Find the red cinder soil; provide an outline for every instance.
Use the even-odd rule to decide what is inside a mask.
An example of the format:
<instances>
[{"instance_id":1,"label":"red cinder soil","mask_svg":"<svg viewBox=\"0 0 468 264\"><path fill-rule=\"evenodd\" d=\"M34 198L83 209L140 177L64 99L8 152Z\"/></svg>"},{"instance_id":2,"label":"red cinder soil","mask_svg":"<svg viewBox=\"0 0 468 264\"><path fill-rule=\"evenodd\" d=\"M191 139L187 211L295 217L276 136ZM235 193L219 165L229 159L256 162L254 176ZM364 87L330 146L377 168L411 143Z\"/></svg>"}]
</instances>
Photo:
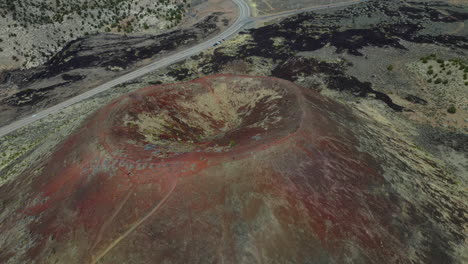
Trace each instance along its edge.
<instances>
[{"instance_id":1,"label":"red cinder soil","mask_svg":"<svg viewBox=\"0 0 468 264\"><path fill-rule=\"evenodd\" d=\"M30 263L160 263L318 263L371 262L394 263L407 261L404 242L400 241L391 220L396 210L389 196L384 195L384 180L375 161L369 156L358 151L356 139L348 129L333 120L354 118L346 108L315 93L283 80L260 77L216 75L184 83L148 87L118 99L97 112L83 127L68 139L39 167L44 166L40 173L23 175L16 187L4 192L5 197L27 196L23 210L16 211L2 227L14 226L16 221L24 217L35 217L24 231L31 237L30 246L21 260ZM4 256L16 255L13 242L12 247L6 249Z\"/></svg>"}]
</instances>

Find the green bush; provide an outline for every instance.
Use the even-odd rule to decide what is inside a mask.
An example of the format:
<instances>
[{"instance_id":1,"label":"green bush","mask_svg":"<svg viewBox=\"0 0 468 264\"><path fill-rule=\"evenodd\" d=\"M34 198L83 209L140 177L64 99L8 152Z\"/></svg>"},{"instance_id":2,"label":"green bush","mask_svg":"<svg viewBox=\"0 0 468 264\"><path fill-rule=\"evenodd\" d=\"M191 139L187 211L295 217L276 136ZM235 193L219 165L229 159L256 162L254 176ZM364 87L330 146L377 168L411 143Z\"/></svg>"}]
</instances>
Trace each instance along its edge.
<instances>
[{"instance_id":1,"label":"green bush","mask_svg":"<svg viewBox=\"0 0 468 264\"><path fill-rule=\"evenodd\" d=\"M456 113L456 107L453 105L451 105L447 110L447 112L452 114Z\"/></svg>"},{"instance_id":2,"label":"green bush","mask_svg":"<svg viewBox=\"0 0 468 264\"><path fill-rule=\"evenodd\" d=\"M431 75L435 72L431 69L429 69L427 72L427 74Z\"/></svg>"},{"instance_id":3,"label":"green bush","mask_svg":"<svg viewBox=\"0 0 468 264\"><path fill-rule=\"evenodd\" d=\"M430 79L426 81L429 83L432 83L432 79Z\"/></svg>"},{"instance_id":4,"label":"green bush","mask_svg":"<svg viewBox=\"0 0 468 264\"><path fill-rule=\"evenodd\" d=\"M440 84L442 81L442 79L441 78L437 78L434 83L436 84Z\"/></svg>"},{"instance_id":5,"label":"green bush","mask_svg":"<svg viewBox=\"0 0 468 264\"><path fill-rule=\"evenodd\" d=\"M451 75L452 73L452 71L450 69L447 73L447 75Z\"/></svg>"},{"instance_id":6,"label":"green bush","mask_svg":"<svg viewBox=\"0 0 468 264\"><path fill-rule=\"evenodd\" d=\"M443 83L444 85L448 84L448 80L444 80Z\"/></svg>"},{"instance_id":7,"label":"green bush","mask_svg":"<svg viewBox=\"0 0 468 264\"><path fill-rule=\"evenodd\" d=\"M445 61L441 59L437 59L437 61L439 64L443 64L444 62Z\"/></svg>"},{"instance_id":8,"label":"green bush","mask_svg":"<svg viewBox=\"0 0 468 264\"><path fill-rule=\"evenodd\" d=\"M392 71L394 68L394 66L392 65L388 65L387 69L388 71Z\"/></svg>"}]
</instances>

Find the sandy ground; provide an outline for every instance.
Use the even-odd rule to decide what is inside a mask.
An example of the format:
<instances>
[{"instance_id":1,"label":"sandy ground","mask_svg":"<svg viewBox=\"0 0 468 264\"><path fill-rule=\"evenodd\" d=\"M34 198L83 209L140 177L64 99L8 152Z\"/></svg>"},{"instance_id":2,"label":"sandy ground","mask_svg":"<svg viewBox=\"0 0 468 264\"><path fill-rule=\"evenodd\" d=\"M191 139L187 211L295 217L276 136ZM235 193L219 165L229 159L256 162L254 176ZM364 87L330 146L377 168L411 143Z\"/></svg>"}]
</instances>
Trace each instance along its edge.
<instances>
[{"instance_id":1,"label":"sandy ground","mask_svg":"<svg viewBox=\"0 0 468 264\"><path fill-rule=\"evenodd\" d=\"M228 0L202 0L201 2L193 6L187 13L182 22L179 26L179 28L188 28L214 12L225 13L225 17L233 22L238 15L238 10L236 5L232 1Z\"/></svg>"}]
</instances>

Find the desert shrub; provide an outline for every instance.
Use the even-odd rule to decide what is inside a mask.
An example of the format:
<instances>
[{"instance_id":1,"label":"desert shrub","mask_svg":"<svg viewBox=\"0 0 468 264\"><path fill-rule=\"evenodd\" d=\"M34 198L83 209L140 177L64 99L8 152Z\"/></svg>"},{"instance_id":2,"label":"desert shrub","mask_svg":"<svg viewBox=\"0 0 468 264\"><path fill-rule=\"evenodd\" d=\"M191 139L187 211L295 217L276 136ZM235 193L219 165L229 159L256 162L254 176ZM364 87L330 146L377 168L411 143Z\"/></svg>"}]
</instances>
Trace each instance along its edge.
<instances>
[{"instance_id":1,"label":"desert shrub","mask_svg":"<svg viewBox=\"0 0 468 264\"><path fill-rule=\"evenodd\" d=\"M436 84L440 84L442 81L442 79L441 78L437 78L434 83Z\"/></svg>"},{"instance_id":2,"label":"desert shrub","mask_svg":"<svg viewBox=\"0 0 468 264\"><path fill-rule=\"evenodd\" d=\"M432 79L428 79L427 81L428 83L432 83Z\"/></svg>"},{"instance_id":3,"label":"desert shrub","mask_svg":"<svg viewBox=\"0 0 468 264\"><path fill-rule=\"evenodd\" d=\"M444 80L443 82L444 86L446 84L448 84L448 80Z\"/></svg>"},{"instance_id":4,"label":"desert shrub","mask_svg":"<svg viewBox=\"0 0 468 264\"><path fill-rule=\"evenodd\" d=\"M451 105L447 110L447 112L452 114L456 113L456 107L453 105Z\"/></svg>"},{"instance_id":5,"label":"desert shrub","mask_svg":"<svg viewBox=\"0 0 468 264\"><path fill-rule=\"evenodd\" d=\"M431 75L435 72L431 69L429 69L427 72L427 74Z\"/></svg>"},{"instance_id":6,"label":"desert shrub","mask_svg":"<svg viewBox=\"0 0 468 264\"><path fill-rule=\"evenodd\" d=\"M440 59L437 59L437 62L440 64L444 64L444 60Z\"/></svg>"},{"instance_id":7,"label":"desert shrub","mask_svg":"<svg viewBox=\"0 0 468 264\"><path fill-rule=\"evenodd\" d=\"M388 71L392 71L394 68L394 66L392 65L388 65L387 69Z\"/></svg>"},{"instance_id":8,"label":"desert shrub","mask_svg":"<svg viewBox=\"0 0 468 264\"><path fill-rule=\"evenodd\" d=\"M452 73L452 71L450 69L447 73L447 75L451 75Z\"/></svg>"}]
</instances>

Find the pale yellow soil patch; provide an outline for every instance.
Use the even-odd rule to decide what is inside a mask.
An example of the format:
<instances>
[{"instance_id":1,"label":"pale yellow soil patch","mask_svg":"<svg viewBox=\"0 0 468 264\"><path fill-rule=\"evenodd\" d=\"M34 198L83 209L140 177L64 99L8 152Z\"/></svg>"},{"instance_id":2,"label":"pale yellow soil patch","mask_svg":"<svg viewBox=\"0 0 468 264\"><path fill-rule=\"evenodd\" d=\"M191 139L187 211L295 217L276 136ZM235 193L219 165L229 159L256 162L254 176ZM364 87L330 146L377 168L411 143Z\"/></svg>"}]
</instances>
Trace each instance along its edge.
<instances>
[{"instance_id":1,"label":"pale yellow soil patch","mask_svg":"<svg viewBox=\"0 0 468 264\"><path fill-rule=\"evenodd\" d=\"M430 124L434 126L463 130L468 129L468 99L468 85L464 84L468 81L464 79L465 72L461 69L459 64L454 65L452 60L444 60L444 67L435 60L431 59L424 63L420 61L404 65L407 69L414 73L413 77L419 85L420 94L414 94L428 101L427 105L415 104L411 103L404 99L405 95L390 95L392 99L396 103L413 110L415 112L405 112L406 116L411 119L417 121ZM456 113L448 113L448 108L453 105L456 109ZM437 79L442 80L442 83L435 83ZM443 81L447 81L446 85Z\"/></svg>"},{"instance_id":2,"label":"pale yellow soil patch","mask_svg":"<svg viewBox=\"0 0 468 264\"><path fill-rule=\"evenodd\" d=\"M187 95L176 100L173 104L179 109L185 109L182 111L173 111L164 108L154 113L141 113L135 121L127 115L123 121L124 125L128 127L137 127L141 134L145 136L146 141L158 144L173 144L160 139L160 135L176 133L175 138L178 132L183 133L183 127L190 127L197 131L204 131L199 135L196 136L200 139L216 137L236 128L240 126L245 116L249 116L259 102L269 102L281 98L281 94L273 89L259 88L255 86L261 86L260 81L249 79L249 83L244 83L246 80L240 80L236 85L241 87L230 87L234 84L221 81L210 82L210 87L211 91L208 90L196 93L190 100L185 99L192 97ZM267 125L279 122L274 117L277 113L275 104L271 104L268 109L269 113L266 118L252 125L267 129ZM190 150L194 146L186 146L186 151ZM244 87L256 87L255 89L243 88ZM194 140L186 142L191 144ZM179 137L177 141L182 141Z\"/></svg>"}]
</instances>

